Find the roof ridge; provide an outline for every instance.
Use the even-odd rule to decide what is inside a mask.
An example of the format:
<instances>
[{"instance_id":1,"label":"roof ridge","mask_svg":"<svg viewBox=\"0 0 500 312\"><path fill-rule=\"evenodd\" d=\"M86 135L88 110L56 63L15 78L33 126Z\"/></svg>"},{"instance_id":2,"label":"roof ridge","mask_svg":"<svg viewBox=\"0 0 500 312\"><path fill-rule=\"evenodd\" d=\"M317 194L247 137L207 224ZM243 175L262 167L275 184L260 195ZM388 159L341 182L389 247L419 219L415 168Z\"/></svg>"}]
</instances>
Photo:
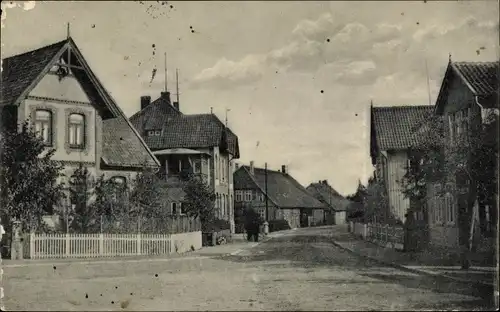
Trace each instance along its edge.
<instances>
[{"instance_id":1,"label":"roof ridge","mask_svg":"<svg viewBox=\"0 0 500 312\"><path fill-rule=\"evenodd\" d=\"M435 106L433 105L426 104L424 105L403 105L385 106L373 106L372 109L375 110L382 110L401 109L407 109L426 108L432 108Z\"/></svg>"},{"instance_id":2,"label":"roof ridge","mask_svg":"<svg viewBox=\"0 0 500 312\"><path fill-rule=\"evenodd\" d=\"M493 64L500 63L500 61L498 60L494 61L452 61L452 64Z\"/></svg>"},{"instance_id":3,"label":"roof ridge","mask_svg":"<svg viewBox=\"0 0 500 312\"><path fill-rule=\"evenodd\" d=\"M63 39L65 40L60 40L60 41L45 45L36 49L31 50L21 53L16 54L6 57L2 58L3 61L6 61L13 58L24 56L27 54L35 52L52 47L56 46L56 45L65 43L69 41L68 39Z\"/></svg>"}]
</instances>

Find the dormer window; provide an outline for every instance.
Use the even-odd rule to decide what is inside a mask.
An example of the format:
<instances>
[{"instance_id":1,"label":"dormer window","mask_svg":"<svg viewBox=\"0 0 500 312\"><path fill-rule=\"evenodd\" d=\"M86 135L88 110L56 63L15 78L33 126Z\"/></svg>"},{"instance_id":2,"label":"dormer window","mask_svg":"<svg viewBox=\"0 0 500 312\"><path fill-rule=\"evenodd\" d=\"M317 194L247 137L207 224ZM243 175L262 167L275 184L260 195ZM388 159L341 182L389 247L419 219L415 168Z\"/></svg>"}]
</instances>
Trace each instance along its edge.
<instances>
[{"instance_id":1,"label":"dormer window","mask_svg":"<svg viewBox=\"0 0 500 312\"><path fill-rule=\"evenodd\" d=\"M161 134L161 130L150 130L147 132L147 136L160 136Z\"/></svg>"}]
</instances>

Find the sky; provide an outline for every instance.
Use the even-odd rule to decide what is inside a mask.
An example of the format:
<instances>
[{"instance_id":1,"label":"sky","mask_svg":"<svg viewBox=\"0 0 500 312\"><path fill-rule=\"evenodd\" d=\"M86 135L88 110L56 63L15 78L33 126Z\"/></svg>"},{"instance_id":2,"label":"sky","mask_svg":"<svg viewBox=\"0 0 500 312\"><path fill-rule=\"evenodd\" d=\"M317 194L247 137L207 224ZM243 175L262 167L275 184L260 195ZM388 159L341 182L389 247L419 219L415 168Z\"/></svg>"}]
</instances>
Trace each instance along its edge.
<instances>
[{"instance_id":1,"label":"sky","mask_svg":"<svg viewBox=\"0 0 500 312\"><path fill-rule=\"evenodd\" d=\"M214 112L223 122L227 113L229 127L238 135L241 155L240 162L246 164L253 160L256 166L279 170L282 165L287 165L290 174L305 186L319 180L327 180L340 193L345 195L355 192L358 180L365 184L373 170L369 156L369 108L372 100L374 106L434 104L449 57L456 61L493 61L499 59L498 1L438 1L292 2L178 2L174 1L86 2L2 2L2 58L27 51L64 39L70 22L70 33L94 72L128 117L140 109L140 96L147 95L157 98L165 88L164 53L167 53L167 89L175 94L175 68L179 68L180 110L186 114Z\"/></svg>"}]
</instances>

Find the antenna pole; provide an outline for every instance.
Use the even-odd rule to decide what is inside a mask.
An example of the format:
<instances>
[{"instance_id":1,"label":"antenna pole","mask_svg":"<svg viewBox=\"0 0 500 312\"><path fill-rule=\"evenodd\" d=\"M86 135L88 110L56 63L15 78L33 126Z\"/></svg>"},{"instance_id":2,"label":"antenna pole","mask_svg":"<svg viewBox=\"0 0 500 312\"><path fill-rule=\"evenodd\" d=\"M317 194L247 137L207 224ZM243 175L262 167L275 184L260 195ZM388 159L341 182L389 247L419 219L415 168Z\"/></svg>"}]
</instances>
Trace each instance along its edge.
<instances>
[{"instance_id":1,"label":"antenna pole","mask_svg":"<svg viewBox=\"0 0 500 312\"><path fill-rule=\"evenodd\" d=\"M176 67L176 95L177 101L179 104L179 84L178 73L179 71Z\"/></svg>"},{"instance_id":2,"label":"antenna pole","mask_svg":"<svg viewBox=\"0 0 500 312\"><path fill-rule=\"evenodd\" d=\"M165 90L163 91L167 92L168 90L168 84L167 67L167 54L165 51L164 56L164 65L165 79L164 77L165 81L165 87L164 85Z\"/></svg>"}]
</instances>

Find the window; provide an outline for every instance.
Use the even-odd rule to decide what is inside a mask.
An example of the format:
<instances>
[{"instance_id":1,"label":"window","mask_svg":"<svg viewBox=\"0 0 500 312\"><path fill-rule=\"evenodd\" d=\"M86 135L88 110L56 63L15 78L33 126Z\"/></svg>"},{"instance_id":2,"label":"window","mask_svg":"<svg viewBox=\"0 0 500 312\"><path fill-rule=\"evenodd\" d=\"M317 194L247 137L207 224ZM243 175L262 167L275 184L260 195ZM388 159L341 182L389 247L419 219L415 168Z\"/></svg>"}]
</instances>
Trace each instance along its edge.
<instances>
[{"instance_id":1,"label":"window","mask_svg":"<svg viewBox=\"0 0 500 312\"><path fill-rule=\"evenodd\" d=\"M226 208L225 204L226 200L226 195L224 194L223 193L221 197L222 203L222 216L225 216L226 212Z\"/></svg>"},{"instance_id":2,"label":"window","mask_svg":"<svg viewBox=\"0 0 500 312\"><path fill-rule=\"evenodd\" d=\"M85 117L81 114L74 113L69 115L69 143L70 147L75 148L84 148L84 137L85 121Z\"/></svg>"},{"instance_id":3,"label":"window","mask_svg":"<svg viewBox=\"0 0 500 312\"><path fill-rule=\"evenodd\" d=\"M246 191L245 192L245 196L244 201L248 202L252 201L252 190L248 190Z\"/></svg>"},{"instance_id":4,"label":"window","mask_svg":"<svg viewBox=\"0 0 500 312\"><path fill-rule=\"evenodd\" d=\"M171 214L173 215L177 215L177 203L173 202L175 203L171 203Z\"/></svg>"},{"instance_id":5,"label":"window","mask_svg":"<svg viewBox=\"0 0 500 312\"><path fill-rule=\"evenodd\" d=\"M181 201L180 206L180 214L182 215L186 214L184 202L183 204Z\"/></svg>"},{"instance_id":6,"label":"window","mask_svg":"<svg viewBox=\"0 0 500 312\"><path fill-rule=\"evenodd\" d=\"M161 136L161 130L150 130L147 132L147 136Z\"/></svg>"},{"instance_id":7,"label":"window","mask_svg":"<svg viewBox=\"0 0 500 312\"><path fill-rule=\"evenodd\" d=\"M238 190L236 191L235 192L235 200L236 202L240 202L243 201L243 195L242 191Z\"/></svg>"},{"instance_id":8,"label":"window","mask_svg":"<svg viewBox=\"0 0 500 312\"><path fill-rule=\"evenodd\" d=\"M52 144L52 122L53 124L52 116L52 112L45 110L35 110L35 130L45 144L50 145Z\"/></svg>"},{"instance_id":9,"label":"window","mask_svg":"<svg viewBox=\"0 0 500 312\"><path fill-rule=\"evenodd\" d=\"M201 173L201 160L199 159L195 159L194 162L194 170L193 168L195 174Z\"/></svg>"},{"instance_id":10,"label":"window","mask_svg":"<svg viewBox=\"0 0 500 312\"><path fill-rule=\"evenodd\" d=\"M258 212L260 216L263 220L266 220L265 209L266 208L260 208L259 207Z\"/></svg>"},{"instance_id":11,"label":"window","mask_svg":"<svg viewBox=\"0 0 500 312\"><path fill-rule=\"evenodd\" d=\"M444 199L446 210L446 222L449 224L453 224L455 221L455 207L454 198L452 194L448 192L444 197Z\"/></svg>"},{"instance_id":12,"label":"window","mask_svg":"<svg viewBox=\"0 0 500 312\"><path fill-rule=\"evenodd\" d=\"M450 140L453 144L460 136L466 135L469 131L469 108L467 108L448 115L449 124Z\"/></svg>"},{"instance_id":13,"label":"window","mask_svg":"<svg viewBox=\"0 0 500 312\"><path fill-rule=\"evenodd\" d=\"M219 178L218 169L219 171L218 166L218 156L216 155L215 154L214 170L215 179L217 180Z\"/></svg>"}]
</instances>

